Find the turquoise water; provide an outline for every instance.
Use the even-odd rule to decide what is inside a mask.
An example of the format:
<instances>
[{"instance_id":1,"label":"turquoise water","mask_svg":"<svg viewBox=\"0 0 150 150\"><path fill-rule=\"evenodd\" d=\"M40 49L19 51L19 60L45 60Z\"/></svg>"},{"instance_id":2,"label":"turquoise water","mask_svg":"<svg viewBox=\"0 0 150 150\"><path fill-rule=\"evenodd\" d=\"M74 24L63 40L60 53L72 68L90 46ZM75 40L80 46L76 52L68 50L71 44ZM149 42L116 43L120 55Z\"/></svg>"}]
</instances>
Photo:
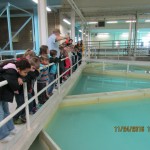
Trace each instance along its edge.
<instances>
[{"instance_id":1,"label":"turquoise water","mask_svg":"<svg viewBox=\"0 0 150 150\"><path fill-rule=\"evenodd\" d=\"M105 104L90 105L77 107L72 107L60 109L56 114L56 115L49 125L46 130L56 143L64 150L150 150L150 132L148 132L147 126L150 126L150 99L144 99L139 101L121 102ZM117 126L144 126L144 132L115 132L114 127Z\"/></svg>"},{"instance_id":2,"label":"turquoise water","mask_svg":"<svg viewBox=\"0 0 150 150\"><path fill-rule=\"evenodd\" d=\"M82 74L81 77L77 83L70 91L68 94L69 95L87 94L92 93L109 92L116 91L131 90L147 88L150 88L150 80L142 79L137 79L122 77L113 76L103 75L98 75L86 74Z\"/></svg>"}]
</instances>

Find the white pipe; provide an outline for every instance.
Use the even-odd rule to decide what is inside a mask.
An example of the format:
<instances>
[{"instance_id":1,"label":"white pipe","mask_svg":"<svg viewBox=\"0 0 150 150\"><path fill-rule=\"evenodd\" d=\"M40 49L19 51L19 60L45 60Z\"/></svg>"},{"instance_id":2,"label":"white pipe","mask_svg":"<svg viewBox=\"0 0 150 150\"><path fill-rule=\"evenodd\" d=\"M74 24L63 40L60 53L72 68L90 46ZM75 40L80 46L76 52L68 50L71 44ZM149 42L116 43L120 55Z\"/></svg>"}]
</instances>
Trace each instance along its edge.
<instances>
[{"instance_id":1,"label":"white pipe","mask_svg":"<svg viewBox=\"0 0 150 150\"><path fill-rule=\"evenodd\" d=\"M58 80L58 91L60 94L60 72L59 68L59 64L58 62L57 70L57 74L58 78L57 76Z\"/></svg>"},{"instance_id":2,"label":"white pipe","mask_svg":"<svg viewBox=\"0 0 150 150\"><path fill-rule=\"evenodd\" d=\"M30 125L29 111L29 105L27 104L28 100L28 96L27 87L27 83L25 83L23 84L24 96L24 100L27 105L26 106L25 113L26 111L26 121L27 125L26 123L27 127L28 132L31 128Z\"/></svg>"},{"instance_id":3,"label":"white pipe","mask_svg":"<svg viewBox=\"0 0 150 150\"><path fill-rule=\"evenodd\" d=\"M4 86L4 85L8 84L7 80L0 82L0 87Z\"/></svg>"},{"instance_id":4,"label":"white pipe","mask_svg":"<svg viewBox=\"0 0 150 150\"><path fill-rule=\"evenodd\" d=\"M82 22L86 23L86 20L77 6L73 0L67 0L68 2L74 10L79 16L81 18Z\"/></svg>"}]
</instances>

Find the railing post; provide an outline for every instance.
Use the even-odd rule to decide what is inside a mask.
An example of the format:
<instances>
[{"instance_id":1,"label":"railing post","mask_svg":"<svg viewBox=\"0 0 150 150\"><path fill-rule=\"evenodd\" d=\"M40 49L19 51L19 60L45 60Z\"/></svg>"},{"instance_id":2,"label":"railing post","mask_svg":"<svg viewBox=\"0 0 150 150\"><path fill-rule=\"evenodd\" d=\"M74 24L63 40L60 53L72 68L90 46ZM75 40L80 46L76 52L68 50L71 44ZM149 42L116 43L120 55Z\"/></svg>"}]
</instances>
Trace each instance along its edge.
<instances>
[{"instance_id":1,"label":"railing post","mask_svg":"<svg viewBox=\"0 0 150 150\"><path fill-rule=\"evenodd\" d=\"M102 68L104 72L105 70L105 62L103 60L103 65Z\"/></svg>"},{"instance_id":2,"label":"railing post","mask_svg":"<svg viewBox=\"0 0 150 150\"><path fill-rule=\"evenodd\" d=\"M35 94L36 96L38 92L37 91L37 79L35 82L34 89ZM36 97L35 100L36 104L38 104L38 97Z\"/></svg>"},{"instance_id":3,"label":"railing post","mask_svg":"<svg viewBox=\"0 0 150 150\"><path fill-rule=\"evenodd\" d=\"M71 62L70 75L71 79L72 78L72 74L73 66L73 62ZM74 57L74 55L72 56ZM76 59L72 59L74 60Z\"/></svg>"},{"instance_id":4,"label":"railing post","mask_svg":"<svg viewBox=\"0 0 150 150\"><path fill-rule=\"evenodd\" d=\"M26 116L27 130L30 130L30 124L29 111L29 103L27 106L28 100L28 95L27 88L27 84L26 81L23 85L24 93L24 99L26 106L25 108Z\"/></svg>"},{"instance_id":5,"label":"railing post","mask_svg":"<svg viewBox=\"0 0 150 150\"><path fill-rule=\"evenodd\" d=\"M90 48L88 48L88 58L90 59L91 58L90 55L91 51L90 53Z\"/></svg>"},{"instance_id":6,"label":"railing post","mask_svg":"<svg viewBox=\"0 0 150 150\"><path fill-rule=\"evenodd\" d=\"M127 65L127 74L129 71L129 62Z\"/></svg>"},{"instance_id":7,"label":"railing post","mask_svg":"<svg viewBox=\"0 0 150 150\"><path fill-rule=\"evenodd\" d=\"M77 57L77 69L79 66L78 60L79 62L78 57L77 55Z\"/></svg>"},{"instance_id":8,"label":"railing post","mask_svg":"<svg viewBox=\"0 0 150 150\"><path fill-rule=\"evenodd\" d=\"M118 61L119 59L119 47L118 49Z\"/></svg>"},{"instance_id":9,"label":"railing post","mask_svg":"<svg viewBox=\"0 0 150 150\"><path fill-rule=\"evenodd\" d=\"M60 75L59 66L59 62L57 66L57 70L58 82L58 91L60 94Z\"/></svg>"}]
</instances>

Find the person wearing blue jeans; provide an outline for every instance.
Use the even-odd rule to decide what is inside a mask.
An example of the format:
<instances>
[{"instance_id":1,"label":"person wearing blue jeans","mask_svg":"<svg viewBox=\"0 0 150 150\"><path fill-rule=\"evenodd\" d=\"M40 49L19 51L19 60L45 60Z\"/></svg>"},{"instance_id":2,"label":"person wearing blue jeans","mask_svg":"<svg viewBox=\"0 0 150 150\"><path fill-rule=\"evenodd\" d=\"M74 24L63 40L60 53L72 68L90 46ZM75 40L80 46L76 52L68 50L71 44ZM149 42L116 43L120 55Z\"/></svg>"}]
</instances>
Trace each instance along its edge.
<instances>
[{"instance_id":1,"label":"person wearing blue jeans","mask_svg":"<svg viewBox=\"0 0 150 150\"><path fill-rule=\"evenodd\" d=\"M13 120L15 124L21 124L26 123L25 114L25 108L23 109L19 112L13 117ZM17 105L16 109L17 109L25 103L24 98L24 94L22 90L21 92L18 93L20 94L15 94L16 103Z\"/></svg>"},{"instance_id":2,"label":"person wearing blue jeans","mask_svg":"<svg viewBox=\"0 0 150 150\"><path fill-rule=\"evenodd\" d=\"M18 77L20 76L25 77L30 70L31 66L27 60L21 60L13 63L9 62L5 63L0 66L0 82L6 80L8 83L6 85L2 86L0 86L0 122L3 120L10 114L9 109L8 102L13 102L14 93L20 93L18 92L20 85L24 82ZM15 134L14 130L14 125L12 119L9 120L9 121L4 124L4 125L0 127L0 142L9 142L11 139L10 134Z\"/></svg>"},{"instance_id":3,"label":"person wearing blue jeans","mask_svg":"<svg viewBox=\"0 0 150 150\"><path fill-rule=\"evenodd\" d=\"M14 128L13 120L12 119L10 120L4 125L0 128L0 140L8 136L10 133ZM8 106L8 102L0 101L0 120L2 120L8 116L10 114Z\"/></svg>"},{"instance_id":4,"label":"person wearing blue jeans","mask_svg":"<svg viewBox=\"0 0 150 150\"><path fill-rule=\"evenodd\" d=\"M48 89L48 95L50 95L51 97L55 84L54 82ZM49 84L55 80L55 74L49 73Z\"/></svg>"}]
</instances>

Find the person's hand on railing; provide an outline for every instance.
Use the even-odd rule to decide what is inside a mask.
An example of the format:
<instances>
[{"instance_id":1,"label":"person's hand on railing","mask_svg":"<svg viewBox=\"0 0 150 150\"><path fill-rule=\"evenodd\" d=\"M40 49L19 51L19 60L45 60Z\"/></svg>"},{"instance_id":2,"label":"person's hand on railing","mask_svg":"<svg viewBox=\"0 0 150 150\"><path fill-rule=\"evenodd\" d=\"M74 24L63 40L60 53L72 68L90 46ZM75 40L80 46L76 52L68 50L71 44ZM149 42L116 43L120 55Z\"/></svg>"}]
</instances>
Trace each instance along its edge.
<instances>
[{"instance_id":1,"label":"person's hand on railing","mask_svg":"<svg viewBox=\"0 0 150 150\"><path fill-rule=\"evenodd\" d=\"M23 80L20 78L18 78L18 83L19 85L23 85Z\"/></svg>"},{"instance_id":2,"label":"person's hand on railing","mask_svg":"<svg viewBox=\"0 0 150 150\"><path fill-rule=\"evenodd\" d=\"M13 92L16 94L19 94L19 91L18 90Z\"/></svg>"}]
</instances>

